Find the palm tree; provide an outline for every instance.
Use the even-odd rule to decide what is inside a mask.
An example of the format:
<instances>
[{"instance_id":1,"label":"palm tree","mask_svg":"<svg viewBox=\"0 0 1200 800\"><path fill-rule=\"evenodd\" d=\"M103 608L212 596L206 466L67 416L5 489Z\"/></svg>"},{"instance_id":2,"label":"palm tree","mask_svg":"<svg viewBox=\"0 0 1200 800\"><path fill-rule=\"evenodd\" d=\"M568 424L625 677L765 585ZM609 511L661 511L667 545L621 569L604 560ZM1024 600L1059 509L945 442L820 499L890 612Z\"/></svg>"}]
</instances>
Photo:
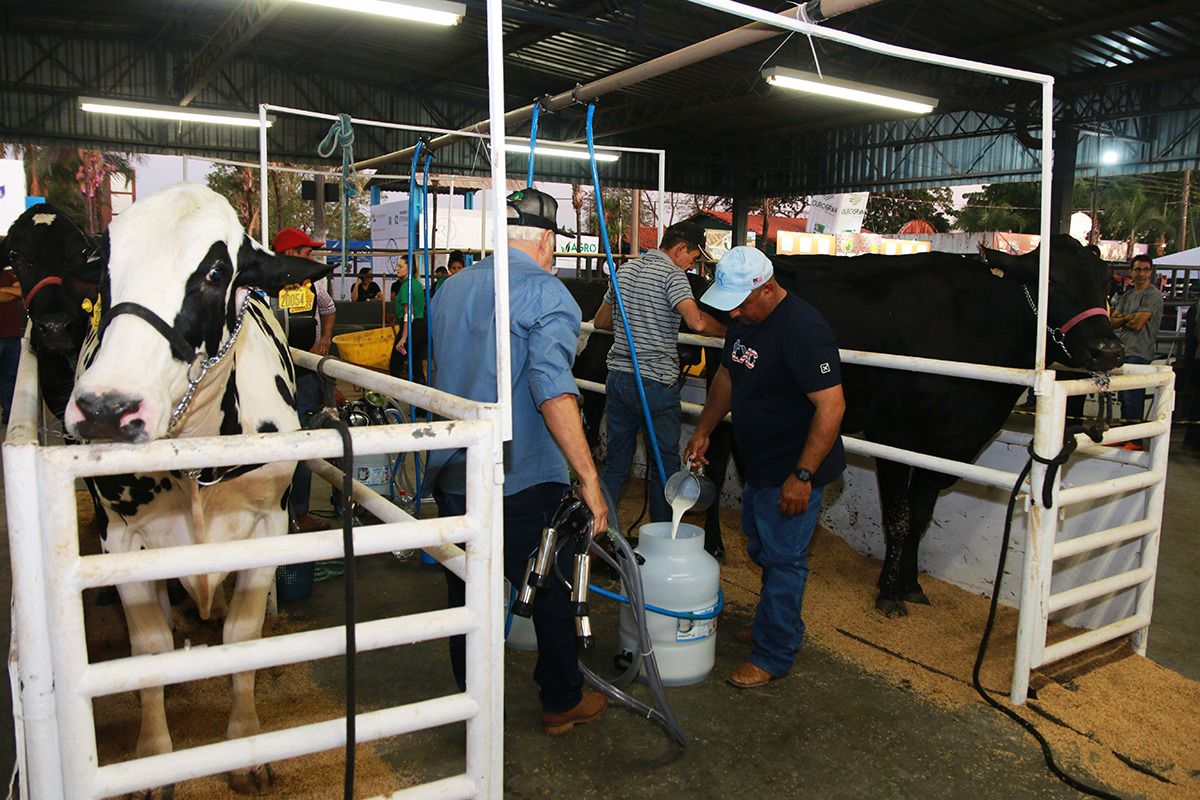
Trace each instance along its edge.
<instances>
[{"instance_id":1,"label":"palm tree","mask_svg":"<svg viewBox=\"0 0 1200 800\"><path fill-rule=\"evenodd\" d=\"M128 180L134 176L134 168L128 156L96 150L34 145L13 145L12 152L24 162L29 195L42 197L72 218L80 222L86 231L93 234L100 232L108 224L105 212L110 203L108 178L115 174Z\"/></svg>"},{"instance_id":2,"label":"palm tree","mask_svg":"<svg viewBox=\"0 0 1200 800\"><path fill-rule=\"evenodd\" d=\"M1157 207L1157 202L1149 197L1138 183L1130 179L1118 179L1105 188L1104 204L1108 212L1105 222L1106 232L1111 236L1119 236L1127 242L1125 258L1132 258L1134 245L1140 240L1149 240L1172 232L1171 226L1161 208Z\"/></svg>"}]
</instances>

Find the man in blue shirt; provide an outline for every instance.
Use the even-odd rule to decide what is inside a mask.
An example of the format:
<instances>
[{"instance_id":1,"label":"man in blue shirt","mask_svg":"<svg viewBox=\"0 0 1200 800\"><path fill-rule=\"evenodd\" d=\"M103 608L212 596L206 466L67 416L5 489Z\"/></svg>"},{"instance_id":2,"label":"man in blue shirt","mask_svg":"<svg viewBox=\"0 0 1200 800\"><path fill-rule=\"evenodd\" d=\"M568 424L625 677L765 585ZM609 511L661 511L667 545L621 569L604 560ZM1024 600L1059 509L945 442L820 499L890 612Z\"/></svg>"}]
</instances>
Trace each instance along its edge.
<instances>
[{"instance_id":1,"label":"man in blue shirt","mask_svg":"<svg viewBox=\"0 0 1200 800\"><path fill-rule=\"evenodd\" d=\"M737 637L753 646L750 658L731 673L727 681L738 688L758 687L789 672L805 635L800 610L808 572L807 557L825 485L839 476L846 465L839 432L845 405L841 386L839 352L828 322L808 303L784 290L774 278L772 261L755 248L740 246L732 249L718 262L716 280L702 298L703 304L731 312L721 366L709 389L702 416L686 450L694 462L703 464L710 432L731 410L734 436L746 465L742 510L742 523L751 559L762 568L762 589L752 628Z\"/></svg>"},{"instance_id":2,"label":"man in blue shirt","mask_svg":"<svg viewBox=\"0 0 1200 800\"><path fill-rule=\"evenodd\" d=\"M607 529L607 512L598 475L583 432L572 371L582 312L562 283L551 274L555 244L557 201L529 187L509 195L507 235L509 259L510 332L513 438L504 448L504 574L514 586L522 584L529 556L537 549L542 529L548 525L569 483L568 462L580 481L580 496L594 515L597 533ZM433 387L477 401L496 402L496 357L493 259L489 256L447 279L432 302L431 313L435 360ZM608 702L603 694L582 691L583 678L577 664L575 630L567 589L557 580L537 591L532 618L539 643L534 677L541 688L544 732L555 736L598 717ZM431 455L431 470L439 468L434 493L441 516L465 514L464 452ZM453 637L450 644L452 665L460 688L465 688L465 638ZM446 571L450 607L464 604L464 587L460 579ZM564 574L570 574L570 552L565 548L559 561Z\"/></svg>"}]
</instances>

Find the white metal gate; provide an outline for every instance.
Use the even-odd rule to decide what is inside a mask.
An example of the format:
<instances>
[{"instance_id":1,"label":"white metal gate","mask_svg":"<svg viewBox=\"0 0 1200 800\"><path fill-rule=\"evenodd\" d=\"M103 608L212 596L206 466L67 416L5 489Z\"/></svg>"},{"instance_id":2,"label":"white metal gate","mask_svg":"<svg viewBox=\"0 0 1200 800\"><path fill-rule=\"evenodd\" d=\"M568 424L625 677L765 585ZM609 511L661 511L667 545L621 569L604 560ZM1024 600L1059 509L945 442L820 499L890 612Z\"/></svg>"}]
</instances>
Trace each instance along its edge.
<instances>
[{"instance_id":1,"label":"white metal gate","mask_svg":"<svg viewBox=\"0 0 1200 800\"><path fill-rule=\"evenodd\" d=\"M117 554L80 556L76 518L76 481L78 477L305 459L325 478L339 481L341 472L321 459L342 455L341 437L332 430L156 441L139 445L116 444L46 447L39 442L36 361L25 340L8 438L3 447L13 575L16 709L23 798L102 798L204 775L345 746L344 718L102 766L98 762L92 706L93 697L345 654L342 626L225 645L88 664L81 593L85 589L128 582L342 557L340 530ZM397 793L393 797L499 797L502 748L503 648L500 606L491 600L502 596L500 551L502 456L496 405L472 402L340 362L326 362L329 374L432 410L447 421L351 429L354 451L363 454L465 447L468 455L468 512L462 517L415 520L362 484L355 483L354 496L384 523L355 529L355 554L365 555L409 548L424 548L466 581L466 606L363 623L357 627L358 649L364 651L467 633L467 692L357 715L357 740L366 741L460 721L467 724L467 764L462 774ZM300 366L316 367L316 356L292 351Z\"/></svg>"}]
</instances>

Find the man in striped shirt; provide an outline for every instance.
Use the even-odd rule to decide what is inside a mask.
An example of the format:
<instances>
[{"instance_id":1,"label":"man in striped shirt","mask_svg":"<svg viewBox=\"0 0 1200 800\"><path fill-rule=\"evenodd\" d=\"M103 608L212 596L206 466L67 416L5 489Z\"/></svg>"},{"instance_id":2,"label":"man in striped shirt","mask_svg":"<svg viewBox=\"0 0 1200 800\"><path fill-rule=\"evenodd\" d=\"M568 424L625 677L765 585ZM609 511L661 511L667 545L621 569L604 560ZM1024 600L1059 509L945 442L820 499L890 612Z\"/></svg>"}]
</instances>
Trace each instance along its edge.
<instances>
[{"instance_id":1,"label":"man in striped shirt","mask_svg":"<svg viewBox=\"0 0 1200 800\"><path fill-rule=\"evenodd\" d=\"M681 375L677 344L681 318L694 333L723 337L726 328L714 318L699 309L685 272L703 255L704 231L698 224L685 222L668 227L658 248L618 268L617 278L633 339L644 390L664 471L668 476L679 469ZM618 500L635 451L637 433L641 429L648 452L648 466L651 479L648 502L651 521L669 521L672 515L663 493L664 488L656 467L635 378L625 326L613 309L616 302L611 285L593 321L596 327L615 331L615 340L607 359L608 375L606 383L607 455L601 481L615 504Z\"/></svg>"}]
</instances>

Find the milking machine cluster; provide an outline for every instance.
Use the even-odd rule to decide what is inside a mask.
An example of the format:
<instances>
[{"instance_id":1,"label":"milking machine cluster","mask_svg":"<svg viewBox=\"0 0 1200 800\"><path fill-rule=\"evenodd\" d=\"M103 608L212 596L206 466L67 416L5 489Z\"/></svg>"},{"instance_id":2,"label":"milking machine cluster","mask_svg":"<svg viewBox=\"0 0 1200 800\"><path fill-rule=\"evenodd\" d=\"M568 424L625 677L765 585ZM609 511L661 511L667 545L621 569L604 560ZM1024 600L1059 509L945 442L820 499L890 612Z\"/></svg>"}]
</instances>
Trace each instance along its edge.
<instances>
[{"instance_id":1,"label":"milking machine cluster","mask_svg":"<svg viewBox=\"0 0 1200 800\"><path fill-rule=\"evenodd\" d=\"M609 497L609 530L595 532L593 516L572 486L563 496L549 525L543 531L538 548L528 561L526 576L511 605L510 614L529 618L537 592L557 580L569 589L579 647L587 650L594 646L588 597L596 594L621 601L620 643L623 653L616 658L625 673L609 683L580 662L580 668L590 685L640 714L661 724L675 741L684 746L688 741L667 701L663 687L696 683L708 675L714 665L716 620L722 605L719 589L719 566L703 549L703 531L695 525L680 525L676 536L670 523L654 523L641 527L641 545L636 552L619 530L615 506ZM590 584L590 560L594 555L610 566L621 577L621 595ZM623 689L636 678L642 678L650 688L655 706L642 702ZM569 546L572 554L570 577L562 575L559 558Z\"/></svg>"}]
</instances>

